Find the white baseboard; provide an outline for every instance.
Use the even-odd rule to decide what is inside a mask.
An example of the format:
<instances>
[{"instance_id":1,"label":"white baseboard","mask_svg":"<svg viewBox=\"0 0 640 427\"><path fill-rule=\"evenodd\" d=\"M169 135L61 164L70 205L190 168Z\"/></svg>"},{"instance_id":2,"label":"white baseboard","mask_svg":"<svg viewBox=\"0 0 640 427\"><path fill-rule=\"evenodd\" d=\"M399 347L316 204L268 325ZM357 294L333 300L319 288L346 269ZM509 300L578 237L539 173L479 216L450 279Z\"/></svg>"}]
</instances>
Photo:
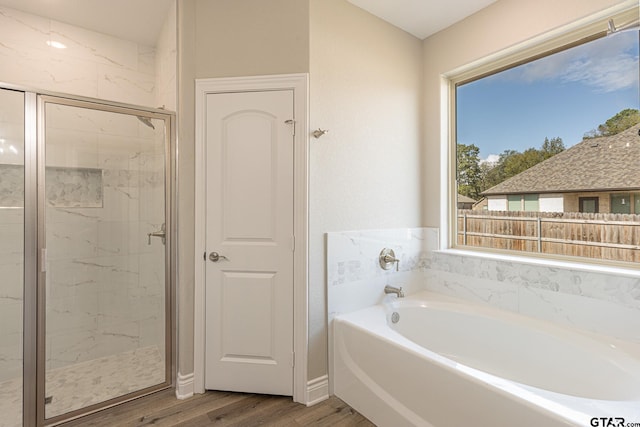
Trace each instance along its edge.
<instances>
[{"instance_id":1,"label":"white baseboard","mask_svg":"<svg viewBox=\"0 0 640 427\"><path fill-rule=\"evenodd\" d=\"M176 397L179 399L186 399L192 397L194 394L194 374L190 373L185 375L178 373L176 383Z\"/></svg>"},{"instance_id":2,"label":"white baseboard","mask_svg":"<svg viewBox=\"0 0 640 427\"><path fill-rule=\"evenodd\" d=\"M307 392L306 405L311 406L316 404L329 398L329 386L328 375L323 375L307 382Z\"/></svg>"}]
</instances>

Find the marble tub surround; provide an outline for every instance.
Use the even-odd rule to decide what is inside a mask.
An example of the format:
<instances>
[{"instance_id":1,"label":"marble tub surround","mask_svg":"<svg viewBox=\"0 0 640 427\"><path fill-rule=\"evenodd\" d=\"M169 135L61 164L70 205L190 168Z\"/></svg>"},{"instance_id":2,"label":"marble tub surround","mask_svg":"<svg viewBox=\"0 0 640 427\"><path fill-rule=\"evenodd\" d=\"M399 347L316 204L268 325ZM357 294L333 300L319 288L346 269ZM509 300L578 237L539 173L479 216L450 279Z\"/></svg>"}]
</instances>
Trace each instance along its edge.
<instances>
[{"instance_id":1,"label":"marble tub surround","mask_svg":"<svg viewBox=\"0 0 640 427\"><path fill-rule=\"evenodd\" d=\"M401 286L406 295L424 289L424 269L430 265L433 252L438 247L438 230L423 228L404 228L402 229L389 229L335 232L327 233L327 289L329 322L335 315L357 310L379 303L384 296L384 285ZM379 264L379 255L382 248L390 248L394 250L396 258L400 259L399 269L383 270Z\"/></svg>"},{"instance_id":2,"label":"marble tub surround","mask_svg":"<svg viewBox=\"0 0 640 427\"><path fill-rule=\"evenodd\" d=\"M437 292L477 302L481 302L529 316L633 343L640 344L640 276L581 270L577 268L549 266L494 259L452 251L438 251L433 254L431 265L425 272L427 289Z\"/></svg>"}]
</instances>

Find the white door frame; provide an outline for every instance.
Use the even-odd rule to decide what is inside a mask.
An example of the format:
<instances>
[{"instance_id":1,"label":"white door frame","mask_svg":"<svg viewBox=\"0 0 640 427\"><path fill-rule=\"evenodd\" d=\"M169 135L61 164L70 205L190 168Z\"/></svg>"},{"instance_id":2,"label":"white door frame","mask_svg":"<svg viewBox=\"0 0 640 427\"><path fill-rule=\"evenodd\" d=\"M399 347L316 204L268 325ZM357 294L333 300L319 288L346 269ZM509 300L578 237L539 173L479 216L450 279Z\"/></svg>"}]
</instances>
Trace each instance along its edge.
<instances>
[{"instance_id":1,"label":"white door frame","mask_svg":"<svg viewBox=\"0 0 640 427\"><path fill-rule=\"evenodd\" d=\"M196 79L195 94L196 107L195 140L195 250L194 315L194 388L195 393L204 393L205 351L205 262L202 255L206 252L205 232L206 190L205 186L206 154L205 134L206 116L206 95L216 93L278 90L293 90L295 123L294 148L294 233L295 239L294 262L294 282L293 309L295 362L293 376L293 401L308 404L307 382L308 330L308 166L309 121L308 96L308 73L279 75L224 78Z\"/></svg>"}]
</instances>

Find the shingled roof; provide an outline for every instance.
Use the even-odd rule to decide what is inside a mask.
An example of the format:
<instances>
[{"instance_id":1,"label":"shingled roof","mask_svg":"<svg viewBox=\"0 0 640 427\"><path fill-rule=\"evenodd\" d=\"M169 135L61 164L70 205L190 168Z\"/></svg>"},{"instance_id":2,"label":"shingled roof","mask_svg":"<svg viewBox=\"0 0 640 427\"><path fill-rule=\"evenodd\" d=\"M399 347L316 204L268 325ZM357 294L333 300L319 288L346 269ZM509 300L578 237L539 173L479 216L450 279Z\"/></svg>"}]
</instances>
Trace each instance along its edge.
<instances>
[{"instance_id":1,"label":"shingled roof","mask_svg":"<svg viewBox=\"0 0 640 427\"><path fill-rule=\"evenodd\" d=\"M616 135L585 140L554 156L484 191L482 195L493 195L539 193L557 193L640 189L640 123Z\"/></svg>"},{"instance_id":2,"label":"shingled roof","mask_svg":"<svg viewBox=\"0 0 640 427\"><path fill-rule=\"evenodd\" d=\"M463 195L458 193L457 198L457 202L460 203L476 203L476 200L467 196Z\"/></svg>"}]
</instances>

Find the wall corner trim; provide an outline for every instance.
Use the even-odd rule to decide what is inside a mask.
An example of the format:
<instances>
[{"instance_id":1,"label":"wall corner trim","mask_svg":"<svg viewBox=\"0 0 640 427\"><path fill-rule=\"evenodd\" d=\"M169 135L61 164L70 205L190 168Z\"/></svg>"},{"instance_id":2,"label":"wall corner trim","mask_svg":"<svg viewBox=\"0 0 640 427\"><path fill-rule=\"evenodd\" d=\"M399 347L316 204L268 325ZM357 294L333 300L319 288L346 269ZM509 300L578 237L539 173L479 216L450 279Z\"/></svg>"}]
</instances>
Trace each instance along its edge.
<instances>
[{"instance_id":1,"label":"wall corner trim","mask_svg":"<svg viewBox=\"0 0 640 427\"><path fill-rule=\"evenodd\" d=\"M329 386L328 375L324 375L311 380L307 382L307 387L306 406L312 406L325 400L329 399Z\"/></svg>"},{"instance_id":2,"label":"wall corner trim","mask_svg":"<svg viewBox=\"0 0 640 427\"><path fill-rule=\"evenodd\" d=\"M176 390L176 398L180 400L188 399L194 395L194 373L185 374L177 373Z\"/></svg>"}]
</instances>

